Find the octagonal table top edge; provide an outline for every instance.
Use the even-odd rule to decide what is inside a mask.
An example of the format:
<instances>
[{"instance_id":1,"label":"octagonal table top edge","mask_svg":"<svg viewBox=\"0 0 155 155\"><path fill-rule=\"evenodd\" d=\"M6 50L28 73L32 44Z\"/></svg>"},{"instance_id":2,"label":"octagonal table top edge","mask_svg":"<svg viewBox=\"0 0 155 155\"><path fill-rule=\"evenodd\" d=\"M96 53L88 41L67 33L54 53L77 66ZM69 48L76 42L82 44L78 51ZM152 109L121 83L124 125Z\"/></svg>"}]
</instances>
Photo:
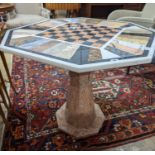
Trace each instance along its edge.
<instances>
[{"instance_id":1,"label":"octagonal table top edge","mask_svg":"<svg viewBox=\"0 0 155 155\"><path fill-rule=\"evenodd\" d=\"M152 45L148 48L146 46L146 50L150 50L149 51L147 56L131 58L123 59L110 59L112 60L105 62L101 62L103 61L98 62L82 64L76 64L72 62L61 60L63 59L60 59L49 57L45 55L41 55L37 53L33 52L34 53L28 53L27 51L19 49L6 46L6 41L8 38L10 32L12 31L21 29L27 26L30 26L35 24L31 24L24 26L13 29L7 30L7 31L1 43L0 47L1 51L19 55L24 57L33 59L34 60L49 64L53 65L66 69L76 72L80 73L84 72L88 72L96 70L113 68L129 66L141 64L150 63L152 62L153 54L154 56L155 44L155 40L153 35ZM104 44L110 45L109 44L120 34L121 34L124 29L121 29L119 33L111 39ZM36 24L49 21L50 20L47 20L43 21L35 23ZM103 47L103 51L106 46L106 45L101 47L98 49L102 49ZM141 27L153 33L154 36L154 32L145 28ZM43 32L47 30L49 30L48 29L41 31ZM49 28L50 31L53 28ZM42 38L41 36L38 37ZM51 37L50 39L48 38L50 41ZM68 43L71 44L73 43Z\"/></svg>"}]
</instances>

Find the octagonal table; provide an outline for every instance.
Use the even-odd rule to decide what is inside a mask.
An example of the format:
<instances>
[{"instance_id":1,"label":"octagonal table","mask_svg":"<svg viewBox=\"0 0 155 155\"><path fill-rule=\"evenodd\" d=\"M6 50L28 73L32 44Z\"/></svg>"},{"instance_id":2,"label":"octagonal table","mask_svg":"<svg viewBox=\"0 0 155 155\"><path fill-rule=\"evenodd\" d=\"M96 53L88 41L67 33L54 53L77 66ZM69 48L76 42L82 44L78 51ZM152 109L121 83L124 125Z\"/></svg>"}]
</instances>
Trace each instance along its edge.
<instances>
[{"instance_id":1,"label":"octagonal table","mask_svg":"<svg viewBox=\"0 0 155 155\"><path fill-rule=\"evenodd\" d=\"M99 19L83 18L72 18L66 19L49 20L13 29L7 31L0 46L1 52L7 52L36 60L45 63L60 67L69 70L70 81L70 85L67 96L67 102L56 112L56 116L59 128L65 132L74 136L77 138L81 138L98 133L105 119L104 115L99 106L100 105L94 103L91 84L91 71L128 66L155 62L154 61L154 55L155 45L154 32L150 30L132 23L108 21Z\"/></svg>"}]
</instances>

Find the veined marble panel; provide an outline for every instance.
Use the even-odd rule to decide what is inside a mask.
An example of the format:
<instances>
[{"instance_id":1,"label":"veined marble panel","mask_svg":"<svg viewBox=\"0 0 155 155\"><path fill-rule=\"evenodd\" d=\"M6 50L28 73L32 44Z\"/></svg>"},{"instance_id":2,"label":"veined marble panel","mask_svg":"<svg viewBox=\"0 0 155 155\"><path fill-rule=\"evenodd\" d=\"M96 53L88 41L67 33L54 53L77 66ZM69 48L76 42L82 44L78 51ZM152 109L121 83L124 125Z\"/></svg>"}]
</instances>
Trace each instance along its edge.
<instances>
[{"instance_id":1,"label":"veined marble panel","mask_svg":"<svg viewBox=\"0 0 155 155\"><path fill-rule=\"evenodd\" d=\"M126 22L120 22L110 21L104 20L99 23L98 24L98 25L103 26L114 28L119 28L125 26L126 26L130 23Z\"/></svg>"}]
</instances>

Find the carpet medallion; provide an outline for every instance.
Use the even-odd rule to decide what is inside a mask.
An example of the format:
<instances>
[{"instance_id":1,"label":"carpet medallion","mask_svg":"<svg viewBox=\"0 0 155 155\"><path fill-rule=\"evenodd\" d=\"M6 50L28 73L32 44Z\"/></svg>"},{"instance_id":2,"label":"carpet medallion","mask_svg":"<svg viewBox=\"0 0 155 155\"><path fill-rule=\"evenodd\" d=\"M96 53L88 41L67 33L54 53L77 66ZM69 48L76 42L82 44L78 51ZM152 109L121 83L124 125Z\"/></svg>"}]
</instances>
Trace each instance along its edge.
<instances>
[{"instance_id":1,"label":"carpet medallion","mask_svg":"<svg viewBox=\"0 0 155 155\"><path fill-rule=\"evenodd\" d=\"M66 101L67 89L69 85L69 80L68 71L52 66L44 64L31 60L18 57L14 57L12 75L18 94L14 94L11 90L11 95L13 102L13 112L9 114L8 118L11 124L11 129L5 131L2 150L104 150L116 146L143 139L155 135L155 90L154 84L155 70L155 66L151 65L146 65L136 66L131 68L131 74L127 76L126 73L126 68L121 68L117 69L96 71L92 73L93 80L92 85L94 99L101 108L106 117L106 119L100 131L97 135L82 139L77 140L74 138L58 130L55 113ZM102 102L106 100L106 103Z\"/></svg>"}]
</instances>

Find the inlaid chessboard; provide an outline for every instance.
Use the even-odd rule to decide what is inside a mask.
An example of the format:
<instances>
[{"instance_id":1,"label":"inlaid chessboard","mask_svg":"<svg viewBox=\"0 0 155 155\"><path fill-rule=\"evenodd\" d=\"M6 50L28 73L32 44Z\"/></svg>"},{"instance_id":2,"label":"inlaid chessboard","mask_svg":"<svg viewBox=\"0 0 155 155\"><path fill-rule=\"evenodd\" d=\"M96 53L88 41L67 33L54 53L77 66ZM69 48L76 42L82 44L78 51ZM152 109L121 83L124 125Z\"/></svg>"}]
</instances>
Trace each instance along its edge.
<instances>
[{"instance_id":1,"label":"inlaid chessboard","mask_svg":"<svg viewBox=\"0 0 155 155\"><path fill-rule=\"evenodd\" d=\"M57 27L54 29L50 29L38 35L41 36L49 38L56 39L69 42L77 43L94 47L101 47L114 36L119 32L119 29L117 28L109 28L105 26L91 25L84 24L78 23L70 23L65 25Z\"/></svg>"}]
</instances>

